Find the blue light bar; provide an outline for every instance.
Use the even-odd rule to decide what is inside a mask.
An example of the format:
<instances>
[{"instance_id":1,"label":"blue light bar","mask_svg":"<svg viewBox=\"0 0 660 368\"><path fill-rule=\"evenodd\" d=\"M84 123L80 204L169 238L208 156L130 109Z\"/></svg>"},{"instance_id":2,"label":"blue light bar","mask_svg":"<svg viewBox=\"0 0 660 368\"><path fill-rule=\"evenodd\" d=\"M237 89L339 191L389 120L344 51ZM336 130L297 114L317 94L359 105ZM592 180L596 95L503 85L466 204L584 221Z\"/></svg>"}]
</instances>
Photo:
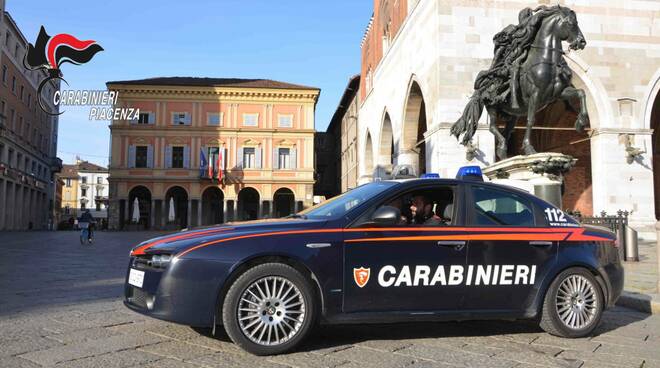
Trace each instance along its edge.
<instances>
[{"instance_id":1,"label":"blue light bar","mask_svg":"<svg viewBox=\"0 0 660 368\"><path fill-rule=\"evenodd\" d=\"M462 180L483 181L482 172L480 166L464 166L460 168L457 173L456 179Z\"/></svg>"},{"instance_id":2,"label":"blue light bar","mask_svg":"<svg viewBox=\"0 0 660 368\"><path fill-rule=\"evenodd\" d=\"M441 176L437 173L425 173L420 176L420 178L425 179L439 179L440 177Z\"/></svg>"}]
</instances>

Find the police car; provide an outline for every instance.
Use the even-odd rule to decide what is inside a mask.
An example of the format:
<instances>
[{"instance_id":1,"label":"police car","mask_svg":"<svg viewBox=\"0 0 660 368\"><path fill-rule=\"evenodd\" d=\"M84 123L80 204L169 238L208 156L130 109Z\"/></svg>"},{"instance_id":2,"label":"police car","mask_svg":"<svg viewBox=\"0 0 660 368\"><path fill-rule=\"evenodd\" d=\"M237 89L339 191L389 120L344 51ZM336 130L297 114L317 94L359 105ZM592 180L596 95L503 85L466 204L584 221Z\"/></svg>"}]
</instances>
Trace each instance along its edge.
<instances>
[{"instance_id":1,"label":"police car","mask_svg":"<svg viewBox=\"0 0 660 368\"><path fill-rule=\"evenodd\" d=\"M461 168L456 179L431 178L378 181L363 185L288 218L237 223L182 232L146 241L132 249L125 287L125 305L133 310L160 319L193 326L224 327L231 340L246 350L257 355L279 354L293 348L301 342L317 322L328 324L485 319L536 319L545 331L562 337L580 337L590 334L598 324L604 309L614 304L623 287L623 271L614 234L602 228L583 226L556 207L524 191L484 182L478 166Z\"/></svg>"}]
</instances>

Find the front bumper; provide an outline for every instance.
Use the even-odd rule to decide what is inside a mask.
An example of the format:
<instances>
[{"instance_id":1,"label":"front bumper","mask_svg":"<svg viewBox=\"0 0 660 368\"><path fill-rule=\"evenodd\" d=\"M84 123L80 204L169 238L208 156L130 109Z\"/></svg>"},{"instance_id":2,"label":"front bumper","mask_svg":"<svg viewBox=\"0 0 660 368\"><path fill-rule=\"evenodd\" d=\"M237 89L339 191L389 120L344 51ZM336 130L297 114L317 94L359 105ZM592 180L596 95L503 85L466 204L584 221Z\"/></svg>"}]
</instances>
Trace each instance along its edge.
<instances>
[{"instance_id":1,"label":"front bumper","mask_svg":"<svg viewBox=\"0 0 660 368\"><path fill-rule=\"evenodd\" d=\"M177 259L173 261L164 269L154 268L135 262L135 257L131 257L125 279L124 304L129 308L139 313L163 320L193 326L211 326L214 322L218 294L228 274L231 264L218 261L193 259ZM128 283L128 275L131 268L145 272L143 285L139 288Z\"/></svg>"}]
</instances>

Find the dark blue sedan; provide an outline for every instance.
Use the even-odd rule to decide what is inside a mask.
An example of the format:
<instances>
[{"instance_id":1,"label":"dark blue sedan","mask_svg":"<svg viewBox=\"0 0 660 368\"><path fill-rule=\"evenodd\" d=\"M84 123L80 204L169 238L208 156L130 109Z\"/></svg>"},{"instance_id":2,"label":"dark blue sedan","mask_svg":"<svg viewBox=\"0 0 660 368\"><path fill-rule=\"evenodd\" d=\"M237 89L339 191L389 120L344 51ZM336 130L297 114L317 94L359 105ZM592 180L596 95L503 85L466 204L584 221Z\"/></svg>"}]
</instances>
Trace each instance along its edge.
<instances>
[{"instance_id":1,"label":"dark blue sedan","mask_svg":"<svg viewBox=\"0 0 660 368\"><path fill-rule=\"evenodd\" d=\"M233 341L249 352L260 355L277 354L292 349L303 340L315 324L362 323L480 319L537 319L544 330L557 336L580 337L590 334L598 324L604 309L614 304L623 289L623 271L614 234L601 228L583 226L551 204L518 189L482 182L479 170L461 170L457 179L413 179L397 181L379 181L361 186L288 218L237 223L182 232L146 241L132 249L125 284L125 305L134 311L165 320L193 326L223 326Z\"/></svg>"}]
</instances>

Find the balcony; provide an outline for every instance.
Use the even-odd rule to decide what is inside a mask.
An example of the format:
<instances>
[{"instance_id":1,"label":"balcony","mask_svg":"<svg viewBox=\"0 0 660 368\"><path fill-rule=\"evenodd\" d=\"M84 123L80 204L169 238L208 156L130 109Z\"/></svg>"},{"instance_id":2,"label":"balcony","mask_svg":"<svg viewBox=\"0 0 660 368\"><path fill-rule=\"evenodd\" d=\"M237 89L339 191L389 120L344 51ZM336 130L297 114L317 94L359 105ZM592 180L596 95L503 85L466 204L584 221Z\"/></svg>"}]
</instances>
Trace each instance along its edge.
<instances>
[{"instance_id":1,"label":"balcony","mask_svg":"<svg viewBox=\"0 0 660 368\"><path fill-rule=\"evenodd\" d=\"M61 159L57 157L52 157L54 158L51 158L50 168L52 173L57 173L61 172L62 168L63 168L63 164Z\"/></svg>"}]
</instances>

